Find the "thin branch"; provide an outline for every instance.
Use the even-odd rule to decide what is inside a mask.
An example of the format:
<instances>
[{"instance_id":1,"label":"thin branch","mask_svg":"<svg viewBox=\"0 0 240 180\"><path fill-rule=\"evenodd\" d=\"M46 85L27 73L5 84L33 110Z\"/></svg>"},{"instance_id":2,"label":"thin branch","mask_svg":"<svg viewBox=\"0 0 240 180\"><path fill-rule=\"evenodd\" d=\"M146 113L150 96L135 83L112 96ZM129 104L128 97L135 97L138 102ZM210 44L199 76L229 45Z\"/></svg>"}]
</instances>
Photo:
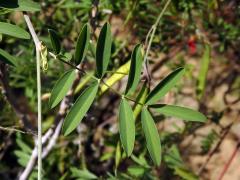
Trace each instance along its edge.
<instances>
[{"instance_id":1,"label":"thin branch","mask_svg":"<svg viewBox=\"0 0 240 180\"><path fill-rule=\"evenodd\" d=\"M147 78L149 84L151 79L150 74L148 68L148 57L152 43L154 37L156 32L157 27L162 17L171 1L172 0L168 0L163 8L163 9L160 13L156 21L152 26L147 35L145 43L147 43L148 42L148 45L146 51L144 58L144 71L143 75ZM149 37L150 36L150 38L149 43L148 41ZM151 34L151 36L150 35Z\"/></svg>"},{"instance_id":2,"label":"thin branch","mask_svg":"<svg viewBox=\"0 0 240 180\"><path fill-rule=\"evenodd\" d=\"M238 114L234 120L233 122L223 129L223 131L220 137L220 139L213 149L210 151L206 160L202 166L200 168L197 174L200 175L201 175L201 174L204 170L212 157L218 150L221 145L226 137L230 131L232 126L233 126L234 122L236 122L237 121L239 117L239 112Z\"/></svg>"},{"instance_id":3,"label":"thin branch","mask_svg":"<svg viewBox=\"0 0 240 180\"><path fill-rule=\"evenodd\" d=\"M25 134L30 134L36 136L38 135L36 134L32 131L25 131L18 129L17 129L14 127L6 127L0 126L0 130L12 132L17 132Z\"/></svg>"},{"instance_id":4,"label":"thin branch","mask_svg":"<svg viewBox=\"0 0 240 180\"><path fill-rule=\"evenodd\" d=\"M29 161L28 162L27 166L26 167L22 173L21 174L19 178L19 180L27 180L33 169L35 165L38 155L38 148L37 144L40 144L36 142ZM53 133L53 129L51 127L45 134L42 138L41 143L41 144L45 144L52 134Z\"/></svg>"},{"instance_id":5,"label":"thin branch","mask_svg":"<svg viewBox=\"0 0 240 180\"><path fill-rule=\"evenodd\" d=\"M239 140L237 145L230 157L226 164L225 164L223 169L222 172L221 172L219 177L218 180L222 180L225 174L229 168L231 164L236 156L238 151L240 148L240 140Z\"/></svg>"}]
</instances>

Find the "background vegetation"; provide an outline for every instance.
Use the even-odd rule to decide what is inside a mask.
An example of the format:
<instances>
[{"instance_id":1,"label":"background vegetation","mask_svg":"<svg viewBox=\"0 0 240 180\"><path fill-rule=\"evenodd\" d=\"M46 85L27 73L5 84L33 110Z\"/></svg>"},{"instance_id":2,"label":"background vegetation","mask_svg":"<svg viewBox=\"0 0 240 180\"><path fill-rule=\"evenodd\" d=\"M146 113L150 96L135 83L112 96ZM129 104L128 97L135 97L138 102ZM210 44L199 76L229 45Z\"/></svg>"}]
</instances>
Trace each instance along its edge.
<instances>
[{"instance_id":1,"label":"background vegetation","mask_svg":"<svg viewBox=\"0 0 240 180\"><path fill-rule=\"evenodd\" d=\"M151 89L170 72L180 66L186 66L186 71L184 76L172 90L162 99L160 103L175 104L190 107L198 110L208 117L207 123L197 123L187 122L161 115L153 114L162 143L162 161L161 166L155 166L148 155L141 127L140 121L136 121L136 140L133 156L127 158L120 143L117 117L120 98L116 94L105 87L105 92L97 95L97 99L81 123L73 133L66 137L56 133L58 124L74 101L82 91L83 87L89 80L87 76L80 76L75 83L73 91L66 100L68 106L61 112L61 105L51 110L48 103L51 91L58 78L71 67L55 60L52 56L48 56L48 69L42 75L43 130L45 134L52 128L52 135L44 147L48 147L52 138L52 143L43 160L43 171L44 179L222 179L240 180L239 168L240 164L239 144L240 140L239 128L240 98L240 55L239 51L240 43L240 2L232 0L227 1L211 0L172 0L160 21L157 27L149 57L149 70L151 77ZM95 64L94 56L96 43L101 29L105 22L110 22L113 41L111 52L111 60L107 71L106 80L113 75L120 77L128 73L124 66L131 57L131 53L135 45L139 43L144 44L148 33L167 1L151 0L60 0L47 0L37 2L41 7L41 11L28 13L40 40L46 45L49 51L53 52L48 29L56 30L61 41L61 51L66 61L70 60L74 54L75 44L80 31L84 24L88 22L91 27L91 45L81 68L94 70ZM1 43L0 47L16 58L17 66L9 66L0 61L0 88L2 92L0 96L0 175L1 179L17 179L27 165L35 145L34 140L37 128L37 100L35 50L32 40L26 40L0 34ZM0 21L14 24L28 30L21 11L8 12L2 5ZM123 92L127 82L127 77L122 77L112 87L119 92ZM30 179L36 179L36 166L30 175ZM115 73L121 65L124 73ZM143 87L139 86L135 96L141 92Z\"/></svg>"}]
</instances>

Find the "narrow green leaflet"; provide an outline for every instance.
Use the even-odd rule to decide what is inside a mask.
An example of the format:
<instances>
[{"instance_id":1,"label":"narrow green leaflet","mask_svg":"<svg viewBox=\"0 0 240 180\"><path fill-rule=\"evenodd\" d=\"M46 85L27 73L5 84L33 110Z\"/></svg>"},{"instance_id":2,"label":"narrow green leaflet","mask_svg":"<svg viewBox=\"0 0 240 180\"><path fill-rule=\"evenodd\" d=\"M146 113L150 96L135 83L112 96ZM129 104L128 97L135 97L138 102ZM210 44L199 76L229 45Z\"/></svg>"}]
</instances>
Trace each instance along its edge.
<instances>
[{"instance_id":1,"label":"narrow green leaflet","mask_svg":"<svg viewBox=\"0 0 240 180\"><path fill-rule=\"evenodd\" d=\"M30 39L30 36L28 32L18 26L8 23L2 22L0 22L0 34L3 34L11 36L18 38L25 39Z\"/></svg>"},{"instance_id":2,"label":"narrow green leaflet","mask_svg":"<svg viewBox=\"0 0 240 180\"><path fill-rule=\"evenodd\" d=\"M97 73L97 77L101 79L107 69L110 59L111 53L111 49L112 41L110 25L107 23L105 23L101 30L97 44L96 53L96 57Z\"/></svg>"},{"instance_id":3,"label":"narrow green leaflet","mask_svg":"<svg viewBox=\"0 0 240 180\"><path fill-rule=\"evenodd\" d=\"M11 65L16 66L16 62L17 64L15 57L14 57L7 52L2 49L0 49L0 61L4 61L3 62L8 64Z\"/></svg>"},{"instance_id":4,"label":"narrow green leaflet","mask_svg":"<svg viewBox=\"0 0 240 180\"><path fill-rule=\"evenodd\" d=\"M13 10L18 11L40 11L41 9L40 4L30 0L1 0L0 5L0 7Z\"/></svg>"},{"instance_id":5,"label":"narrow green leaflet","mask_svg":"<svg viewBox=\"0 0 240 180\"><path fill-rule=\"evenodd\" d=\"M49 102L50 107L53 108L64 98L68 91L71 87L76 77L76 74L74 69L71 69L63 74L58 80L54 86L52 90L51 95Z\"/></svg>"},{"instance_id":6,"label":"narrow green leaflet","mask_svg":"<svg viewBox=\"0 0 240 180\"><path fill-rule=\"evenodd\" d=\"M146 141L147 145L147 148L152 159L154 163L154 164L159 166L161 162L161 146L160 139L157 128L151 115L149 111L145 108L144 107L141 113L141 118L142 126Z\"/></svg>"},{"instance_id":7,"label":"narrow green leaflet","mask_svg":"<svg viewBox=\"0 0 240 180\"><path fill-rule=\"evenodd\" d=\"M166 94L171 88L175 86L175 85L180 79L183 75L185 71L185 69L181 67L177 69L172 72L166 77L151 91L146 100L146 104L149 105L154 104L156 102Z\"/></svg>"},{"instance_id":8,"label":"narrow green leaflet","mask_svg":"<svg viewBox=\"0 0 240 180\"><path fill-rule=\"evenodd\" d=\"M57 32L51 29L48 30L52 46L53 49L56 54L59 54L61 50L61 45Z\"/></svg>"},{"instance_id":9,"label":"narrow green leaflet","mask_svg":"<svg viewBox=\"0 0 240 180\"><path fill-rule=\"evenodd\" d=\"M78 98L75 103L70 110L65 119L64 122L62 129L64 136L68 135L69 134L76 128L83 118L89 109L97 93L99 84L96 82L95 82L89 86Z\"/></svg>"},{"instance_id":10,"label":"narrow green leaflet","mask_svg":"<svg viewBox=\"0 0 240 180\"><path fill-rule=\"evenodd\" d=\"M188 108L172 105L160 104L158 104L154 105L148 106L157 112L163 114L167 116L171 116L183 119L184 120L189 121L206 122L207 118L201 113L197 111Z\"/></svg>"},{"instance_id":11,"label":"narrow green leaflet","mask_svg":"<svg viewBox=\"0 0 240 180\"><path fill-rule=\"evenodd\" d=\"M133 112L131 107L127 101L127 100L123 98L120 103L119 116L119 126L120 136L121 142L125 151L128 157L129 156L133 153L132 152L134 147L135 135L135 125Z\"/></svg>"},{"instance_id":12,"label":"narrow green leaflet","mask_svg":"<svg viewBox=\"0 0 240 180\"><path fill-rule=\"evenodd\" d=\"M137 45L136 45L132 53L131 58L131 62L129 74L127 85L125 93L125 95L128 95L135 91L137 86L140 79L142 64L143 59L141 51L141 45L139 44Z\"/></svg>"},{"instance_id":13,"label":"narrow green leaflet","mask_svg":"<svg viewBox=\"0 0 240 180\"><path fill-rule=\"evenodd\" d=\"M88 24L85 24L81 31L81 33L79 35L76 46L75 55L75 61L76 65L79 65L82 61L86 55L88 48L90 40L90 29Z\"/></svg>"}]
</instances>

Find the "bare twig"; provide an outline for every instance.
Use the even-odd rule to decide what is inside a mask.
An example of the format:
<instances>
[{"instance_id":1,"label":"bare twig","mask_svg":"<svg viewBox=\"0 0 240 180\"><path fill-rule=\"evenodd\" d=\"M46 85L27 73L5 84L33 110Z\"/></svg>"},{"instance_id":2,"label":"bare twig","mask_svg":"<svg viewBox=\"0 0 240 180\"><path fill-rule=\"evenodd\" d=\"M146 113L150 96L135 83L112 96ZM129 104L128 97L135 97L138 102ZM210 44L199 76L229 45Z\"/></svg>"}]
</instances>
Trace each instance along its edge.
<instances>
[{"instance_id":1,"label":"bare twig","mask_svg":"<svg viewBox=\"0 0 240 180\"><path fill-rule=\"evenodd\" d=\"M32 171L35 165L37 157L38 157L38 149L37 144L39 143L35 143L35 146L33 150L29 161L26 167L22 173L21 174L19 178L19 180L24 180L28 179L28 178ZM41 143L41 144L45 144L48 139L49 139L53 132L53 130L51 127L45 134L42 138Z\"/></svg>"},{"instance_id":2,"label":"bare twig","mask_svg":"<svg viewBox=\"0 0 240 180\"><path fill-rule=\"evenodd\" d=\"M156 21L152 26L147 35L145 43L146 43L147 47L146 52L144 58L144 70L143 74L147 79L148 83L150 83L151 78L148 68L148 57L152 43L154 37L156 32L157 27L162 17L171 1L172 0L167 0L167 1L164 7L163 6L163 10L160 13ZM147 46L147 41L149 43L148 44ZM150 40L149 37L149 36L150 36ZM148 40L149 38L149 42L148 41ZM151 34L151 37L150 35Z\"/></svg>"},{"instance_id":3,"label":"bare twig","mask_svg":"<svg viewBox=\"0 0 240 180\"><path fill-rule=\"evenodd\" d=\"M218 142L212 150L208 155L206 160L202 166L200 168L197 174L200 175L201 175L201 174L206 167L213 155L216 153L223 142L223 141L226 137L230 130L233 124L232 122L230 125L229 125L225 128L224 129L222 135L220 136L220 140Z\"/></svg>"},{"instance_id":4,"label":"bare twig","mask_svg":"<svg viewBox=\"0 0 240 180\"><path fill-rule=\"evenodd\" d=\"M225 174L229 168L232 162L236 156L238 151L240 148L240 141L238 141L238 143L232 154L226 164L225 164L223 169L222 172L221 172L219 177L218 180L222 180Z\"/></svg>"},{"instance_id":5,"label":"bare twig","mask_svg":"<svg viewBox=\"0 0 240 180\"><path fill-rule=\"evenodd\" d=\"M201 175L201 174L206 167L212 157L218 150L221 145L226 137L230 131L232 126L233 126L234 122L236 122L237 121L239 117L239 113L238 113L235 119L234 120L234 121L224 128L219 140L215 147L211 150L213 151L210 151L207 158L205 162L200 168L197 174L200 175Z\"/></svg>"},{"instance_id":6,"label":"bare twig","mask_svg":"<svg viewBox=\"0 0 240 180\"><path fill-rule=\"evenodd\" d=\"M12 131L21 133L26 134L30 134L36 136L38 135L36 134L32 131L25 131L18 129L17 129L14 127L6 127L0 126L0 130L12 132Z\"/></svg>"}]
</instances>

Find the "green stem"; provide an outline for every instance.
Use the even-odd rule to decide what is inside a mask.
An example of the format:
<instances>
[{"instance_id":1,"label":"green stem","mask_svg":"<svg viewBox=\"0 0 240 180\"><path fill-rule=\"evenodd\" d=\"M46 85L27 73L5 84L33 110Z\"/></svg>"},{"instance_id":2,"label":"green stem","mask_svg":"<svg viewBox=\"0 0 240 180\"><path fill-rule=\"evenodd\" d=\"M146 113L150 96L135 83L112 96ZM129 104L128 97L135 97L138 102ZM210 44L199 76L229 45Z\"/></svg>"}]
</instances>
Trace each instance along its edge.
<instances>
[{"instance_id":1,"label":"green stem","mask_svg":"<svg viewBox=\"0 0 240 180\"><path fill-rule=\"evenodd\" d=\"M24 18L30 32L34 42L36 50L36 60L37 78L37 101L38 121L38 139L37 143L38 151L38 180L41 180L42 178L41 174L42 170L42 118L41 114L42 109L41 104L41 74L40 61L41 43L38 38L28 15L24 13Z\"/></svg>"},{"instance_id":2,"label":"green stem","mask_svg":"<svg viewBox=\"0 0 240 180\"><path fill-rule=\"evenodd\" d=\"M41 108L41 77L40 60L40 52L36 47L36 53L37 71L37 94L38 104L37 102L38 108L38 180L41 180L42 161L42 125Z\"/></svg>"}]
</instances>

